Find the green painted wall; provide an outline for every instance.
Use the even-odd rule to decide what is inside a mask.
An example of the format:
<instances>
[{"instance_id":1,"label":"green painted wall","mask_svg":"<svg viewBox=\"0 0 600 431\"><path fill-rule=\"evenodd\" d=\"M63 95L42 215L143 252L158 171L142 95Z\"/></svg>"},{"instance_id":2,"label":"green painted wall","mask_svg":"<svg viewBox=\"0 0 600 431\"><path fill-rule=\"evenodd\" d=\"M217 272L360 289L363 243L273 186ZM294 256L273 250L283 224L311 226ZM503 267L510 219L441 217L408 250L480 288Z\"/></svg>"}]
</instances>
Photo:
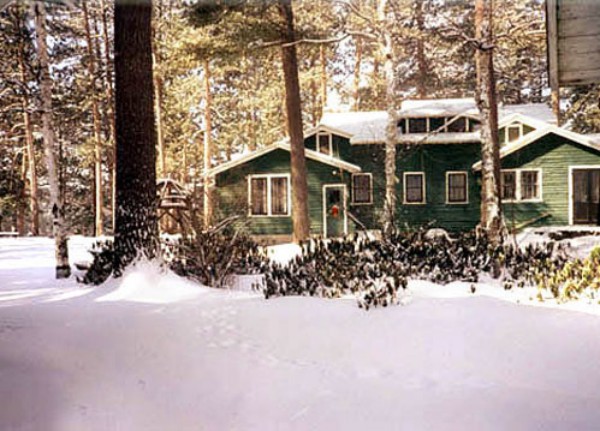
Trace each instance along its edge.
<instances>
[{"instance_id":1,"label":"green painted wall","mask_svg":"<svg viewBox=\"0 0 600 431\"><path fill-rule=\"evenodd\" d=\"M504 203L504 209L505 215L508 222L518 223L533 219L545 213L551 212L551 217L534 224L532 226L547 225L567 225L569 221L568 216L569 212L568 179L570 165L600 165L600 153L592 150L553 134L549 134L523 149L504 158L502 164L503 169L520 168L542 168L542 193L543 202L537 203Z\"/></svg>"},{"instance_id":2,"label":"green painted wall","mask_svg":"<svg viewBox=\"0 0 600 431\"><path fill-rule=\"evenodd\" d=\"M426 223L452 231L472 229L478 224L480 215L480 175L471 169L472 165L480 159L480 146L477 142L471 144L398 146L397 153L397 176L399 180L397 187L397 218L399 226L410 229ZM517 152L506 157L501 164L504 169L542 168L542 180L543 202L505 203L503 207L509 225L530 221L550 212L551 216L532 225L568 225L568 165L600 165L600 154L555 135L549 135ZM351 175L345 171L341 173L334 167L307 159L311 233L317 235L322 234L322 188L324 184L343 183L347 185L348 197L348 211L370 229L378 229L380 225L385 190L384 145L351 145L347 139L335 136L333 141L334 153L342 159L361 166L363 172L373 174L373 205L352 205L351 200ZM283 150L277 150L217 176L217 214L228 215L234 213L247 216L247 175L265 173L290 173L289 153ZM291 217L250 217L245 220L246 229L252 234L289 235L292 231ZM403 203L403 173L409 171L421 171L425 173L426 189L426 205L407 205ZM446 171L466 171L468 175L468 204L446 204ZM306 139L307 148L314 149L314 136ZM349 219L349 231L356 229Z\"/></svg>"},{"instance_id":3,"label":"green painted wall","mask_svg":"<svg viewBox=\"0 0 600 431\"><path fill-rule=\"evenodd\" d=\"M243 165L235 167L216 176L217 197L215 210L218 218L234 214L242 216L243 220L240 224L249 233L255 235L288 235L292 233L292 223L291 216L281 217L248 217L248 189L247 176L251 174L284 173L290 173L290 153L279 149L257 158ZM307 159L309 207L311 226L310 225L311 234L322 234L322 185L327 184L342 183L349 184L348 174L339 174L338 170L334 167Z\"/></svg>"}]
</instances>

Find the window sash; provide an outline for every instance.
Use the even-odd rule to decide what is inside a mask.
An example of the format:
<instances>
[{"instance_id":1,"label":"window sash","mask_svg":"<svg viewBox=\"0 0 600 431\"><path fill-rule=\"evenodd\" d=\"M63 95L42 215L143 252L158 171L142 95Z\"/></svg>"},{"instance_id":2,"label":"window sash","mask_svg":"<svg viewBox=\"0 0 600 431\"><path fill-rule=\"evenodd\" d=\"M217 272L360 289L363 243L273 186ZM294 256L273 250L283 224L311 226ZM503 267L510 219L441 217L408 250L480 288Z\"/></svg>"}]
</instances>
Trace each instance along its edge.
<instances>
[{"instance_id":1,"label":"window sash","mask_svg":"<svg viewBox=\"0 0 600 431\"><path fill-rule=\"evenodd\" d=\"M317 152L327 155L331 155L332 146L331 141L331 136L332 135L323 133L324 134L318 134L317 137Z\"/></svg>"},{"instance_id":2,"label":"window sash","mask_svg":"<svg viewBox=\"0 0 600 431\"><path fill-rule=\"evenodd\" d=\"M540 192L539 183L539 171L521 171L521 200L528 200L539 199L539 190Z\"/></svg>"},{"instance_id":3,"label":"window sash","mask_svg":"<svg viewBox=\"0 0 600 431\"><path fill-rule=\"evenodd\" d=\"M464 117L460 117L453 122L447 125L447 132L452 133L463 133L467 131L467 125L466 118Z\"/></svg>"},{"instance_id":4,"label":"window sash","mask_svg":"<svg viewBox=\"0 0 600 431\"><path fill-rule=\"evenodd\" d=\"M450 203L463 203L467 202L467 174L463 172L456 172L454 173L448 173L448 192L447 201Z\"/></svg>"},{"instance_id":5,"label":"window sash","mask_svg":"<svg viewBox=\"0 0 600 431\"><path fill-rule=\"evenodd\" d=\"M518 140L521 136L521 126L507 126L506 133L506 142L509 143Z\"/></svg>"},{"instance_id":6,"label":"window sash","mask_svg":"<svg viewBox=\"0 0 600 431\"><path fill-rule=\"evenodd\" d=\"M502 171L501 174L501 200L516 200L517 197L516 192L516 187L517 183L516 178L516 171Z\"/></svg>"},{"instance_id":7,"label":"window sash","mask_svg":"<svg viewBox=\"0 0 600 431\"><path fill-rule=\"evenodd\" d=\"M409 125L409 133L427 133L427 118L410 118L408 119Z\"/></svg>"},{"instance_id":8,"label":"window sash","mask_svg":"<svg viewBox=\"0 0 600 431\"><path fill-rule=\"evenodd\" d=\"M356 174L352 176L352 202L359 204L368 204L372 203L372 179L370 174Z\"/></svg>"},{"instance_id":9,"label":"window sash","mask_svg":"<svg viewBox=\"0 0 600 431\"><path fill-rule=\"evenodd\" d=\"M251 178L251 215L268 215L268 206L267 183L267 177L261 177L259 178Z\"/></svg>"},{"instance_id":10,"label":"window sash","mask_svg":"<svg viewBox=\"0 0 600 431\"><path fill-rule=\"evenodd\" d=\"M414 173L412 174L405 174L404 178L405 182L405 199L404 199L406 203L424 203L424 174L420 173Z\"/></svg>"},{"instance_id":11,"label":"window sash","mask_svg":"<svg viewBox=\"0 0 600 431\"><path fill-rule=\"evenodd\" d=\"M287 177L272 177L271 180L271 215L288 215L288 181Z\"/></svg>"}]
</instances>

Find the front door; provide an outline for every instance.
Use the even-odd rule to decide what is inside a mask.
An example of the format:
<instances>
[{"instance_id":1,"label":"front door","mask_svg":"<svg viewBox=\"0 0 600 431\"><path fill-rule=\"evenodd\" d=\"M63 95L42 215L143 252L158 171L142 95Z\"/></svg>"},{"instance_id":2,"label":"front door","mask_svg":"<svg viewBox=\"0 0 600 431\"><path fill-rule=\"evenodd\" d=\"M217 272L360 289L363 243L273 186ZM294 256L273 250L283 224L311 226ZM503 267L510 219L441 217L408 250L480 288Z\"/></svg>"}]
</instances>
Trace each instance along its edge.
<instances>
[{"instance_id":1,"label":"front door","mask_svg":"<svg viewBox=\"0 0 600 431\"><path fill-rule=\"evenodd\" d=\"M339 237L343 236L347 233L346 194L346 189L344 185L325 185L323 189L324 231L325 238Z\"/></svg>"},{"instance_id":2,"label":"front door","mask_svg":"<svg viewBox=\"0 0 600 431\"><path fill-rule=\"evenodd\" d=\"M573 224L599 224L600 190L600 169L573 169L572 173L573 195Z\"/></svg>"}]
</instances>

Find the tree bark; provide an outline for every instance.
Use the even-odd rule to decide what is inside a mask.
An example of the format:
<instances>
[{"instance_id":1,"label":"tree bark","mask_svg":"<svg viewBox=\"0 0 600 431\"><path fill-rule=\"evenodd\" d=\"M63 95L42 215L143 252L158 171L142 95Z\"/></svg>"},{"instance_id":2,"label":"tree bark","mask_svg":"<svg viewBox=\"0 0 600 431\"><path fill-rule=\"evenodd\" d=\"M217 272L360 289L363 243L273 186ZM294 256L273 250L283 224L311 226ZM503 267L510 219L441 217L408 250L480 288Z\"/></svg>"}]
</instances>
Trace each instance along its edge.
<instances>
[{"instance_id":1,"label":"tree bark","mask_svg":"<svg viewBox=\"0 0 600 431\"><path fill-rule=\"evenodd\" d=\"M27 161L27 168L29 180L29 206L31 214L31 224L30 226L31 234L35 236L39 235L39 212L38 189L35 150L33 134L33 128L31 120L31 115L29 111L29 98L25 90L22 95L22 104ZM25 65L25 49L24 42L21 40L20 45L18 63L21 82L25 84L27 80Z\"/></svg>"},{"instance_id":2,"label":"tree bark","mask_svg":"<svg viewBox=\"0 0 600 431\"><path fill-rule=\"evenodd\" d=\"M362 56L363 46L362 41L359 37L355 39L356 48L356 52L354 72L353 89L353 110L358 112L360 105L360 82L361 72Z\"/></svg>"},{"instance_id":3,"label":"tree bark","mask_svg":"<svg viewBox=\"0 0 600 431\"><path fill-rule=\"evenodd\" d=\"M327 65L325 47L322 43L319 48L320 48L319 53L321 71L320 76L321 80L321 117L327 105Z\"/></svg>"},{"instance_id":4,"label":"tree bark","mask_svg":"<svg viewBox=\"0 0 600 431\"><path fill-rule=\"evenodd\" d=\"M97 95L96 59L90 27L90 20L87 6L87 2L83 1L82 5L88 57L88 72L90 76L90 92L93 121L94 145L94 174L95 184L94 189L95 193L94 206L94 232L95 236L101 236L103 233L103 201L102 178L102 154L101 121Z\"/></svg>"},{"instance_id":5,"label":"tree bark","mask_svg":"<svg viewBox=\"0 0 600 431\"><path fill-rule=\"evenodd\" d=\"M310 230L308 207L308 188L306 174L306 166L301 107L301 101L296 50L295 44L287 47L282 47L282 58L286 95L285 99L286 107L287 128L290 140L291 150L292 214L293 228L293 241L302 242L309 238ZM279 0L279 12L285 26L285 32L283 36L285 42L290 43L295 41L294 21L291 0Z\"/></svg>"},{"instance_id":6,"label":"tree bark","mask_svg":"<svg viewBox=\"0 0 600 431\"><path fill-rule=\"evenodd\" d=\"M387 29L388 25L388 17L386 13L387 0L380 0L378 7L378 19L384 26L380 40L380 47L384 64L384 68L386 84L386 108L388 115L385 132L385 176L386 180L383 219L383 232L387 235L393 233L395 226L396 200L397 200L396 187L397 182L396 171L397 118L396 106L399 102L396 97L396 90L395 67L393 45L393 40L391 35Z\"/></svg>"},{"instance_id":7,"label":"tree bark","mask_svg":"<svg viewBox=\"0 0 600 431\"><path fill-rule=\"evenodd\" d=\"M504 226L500 196L500 158L498 128L498 113L493 56L493 33L492 26L493 0L475 0L475 11L476 38L479 43L476 53L476 64L477 78L476 99L481 119L481 136L482 180L481 213L480 228L485 231L493 243L501 243L504 235Z\"/></svg>"},{"instance_id":8,"label":"tree bark","mask_svg":"<svg viewBox=\"0 0 600 431\"><path fill-rule=\"evenodd\" d=\"M212 179L207 175L212 166L212 93L210 85L211 72L210 71L210 64L208 60L204 60L203 64L204 70L204 79L205 101L206 103L204 115L205 128L203 146L203 178L204 182L203 189L203 209L204 225L206 229L211 225L213 216L213 200Z\"/></svg>"},{"instance_id":9,"label":"tree bark","mask_svg":"<svg viewBox=\"0 0 600 431\"><path fill-rule=\"evenodd\" d=\"M116 202L116 126L114 102L112 63L110 56L110 42L108 32L108 20L105 0L100 0L103 32L102 36L104 49L104 58L106 70L106 87L107 109L107 114L109 118L110 131L109 131L112 142L112 156L111 175L112 179L111 183L112 223L113 235L115 230Z\"/></svg>"},{"instance_id":10,"label":"tree bark","mask_svg":"<svg viewBox=\"0 0 600 431\"><path fill-rule=\"evenodd\" d=\"M421 0L416 0L414 4L417 27L419 34L417 41L417 51L416 56L418 72L417 83L417 95L421 100L427 96L427 85L426 87L428 70L425 54L424 39L424 17L423 12L424 2Z\"/></svg>"},{"instance_id":11,"label":"tree bark","mask_svg":"<svg viewBox=\"0 0 600 431\"><path fill-rule=\"evenodd\" d=\"M64 203L60 192L59 181L54 151L55 143L55 136L53 122L52 91L52 80L50 75L48 54L46 41L47 37L45 18L46 14L44 2L35 2L34 6L36 38L40 71L40 82L42 130L47 167L47 173L50 190L50 205L53 221L52 230L55 241L55 251L56 265L55 270L56 278L68 278L71 272L68 254L68 240L65 228L65 214Z\"/></svg>"},{"instance_id":12,"label":"tree bark","mask_svg":"<svg viewBox=\"0 0 600 431\"><path fill-rule=\"evenodd\" d=\"M117 209L116 213L115 252L116 257L115 266L117 274L138 255L142 254L152 259L156 255L158 248L158 227L156 209L157 204L156 181L156 137L154 111L154 100L152 63L152 29L151 24L152 4L150 0L132 2L125 0L118 0L115 5L114 21L115 43L115 84L117 152L116 191Z\"/></svg>"}]
</instances>

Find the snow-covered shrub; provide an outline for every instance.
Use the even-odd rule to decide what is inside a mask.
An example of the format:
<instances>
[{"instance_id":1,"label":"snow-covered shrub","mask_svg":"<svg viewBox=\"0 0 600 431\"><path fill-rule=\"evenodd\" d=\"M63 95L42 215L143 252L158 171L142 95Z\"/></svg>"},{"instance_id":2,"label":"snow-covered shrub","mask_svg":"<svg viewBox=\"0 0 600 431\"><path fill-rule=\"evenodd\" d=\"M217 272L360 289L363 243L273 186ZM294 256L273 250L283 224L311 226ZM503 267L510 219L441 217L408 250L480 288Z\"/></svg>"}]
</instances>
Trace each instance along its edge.
<instances>
[{"instance_id":1,"label":"snow-covered shrub","mask_svg":"<svg viewBox=\"0 0 600 431\"><path fill-rule=\"evenodd\" d=\"M90 252L93 256L93 260L81 281L86 284L90 284L97 285L101 284L109 278L114 272L115 254L113 241L105 240L94 243Z\"/></svg>"},{"instance_id":2,"label":"snow-covered shrub","mask_svg":"<svg viewBox=\"0 0 600 431\"><path fill-rule=\"evenodd\" d=\"M397 302L398 290L406 287L408 278L428 280L440 284L445 284L455 281L477 282L482 273L491 273L499 266L507 289L515 285L522 287L535 284L534 274L563 266L566 261L566 255L561 248L551 243L543 245L530 245L523 250L511 244L495 246L484 236L471 232L462 233L451 237L447 235L427 235L425 229L418 229L411 232L399 232L383 240L370 239L356 235L342 240L312 241L304 245L302 254L286 265L272 263L266 268L263 292L267 298L282 295L314 295L326 297L337 297L343 294L354 293L360 304L366 308L379 305L389 305Z\"/></svg>"},{"instance_id":3,"label":"snow-covered shrub","mask_svg":"<svg viewBox=\"0 0 600 431\"><path fill-rule=\"evenodd\" d=\"M578 299L586 299L600 302L598 297L600 292L600 246L593 249L588 258L582 260L578 259L566 263L561 267L551 267L546 271L539 271L534 274L535 280L540 291L538 298L542 299L541 290L550 290L555 298L561 302Z\"/></svg>"},{"instance_id":4,"label":"snow-covered shrub","mask_svg":"<svg viewBox=\"0 0 600 431\"><path fill-rule=\"evenodd\" d=\"M177 251L170 262L170 266L177 274L198 280L204 285L214 287L224 287L230 275L253 274L262 272L262 268L266 266L268 261L265 254L253 240L237 231L209 231L199 233L194 238L181 239L175 247Z\"/></svg>"}]
</instances>

